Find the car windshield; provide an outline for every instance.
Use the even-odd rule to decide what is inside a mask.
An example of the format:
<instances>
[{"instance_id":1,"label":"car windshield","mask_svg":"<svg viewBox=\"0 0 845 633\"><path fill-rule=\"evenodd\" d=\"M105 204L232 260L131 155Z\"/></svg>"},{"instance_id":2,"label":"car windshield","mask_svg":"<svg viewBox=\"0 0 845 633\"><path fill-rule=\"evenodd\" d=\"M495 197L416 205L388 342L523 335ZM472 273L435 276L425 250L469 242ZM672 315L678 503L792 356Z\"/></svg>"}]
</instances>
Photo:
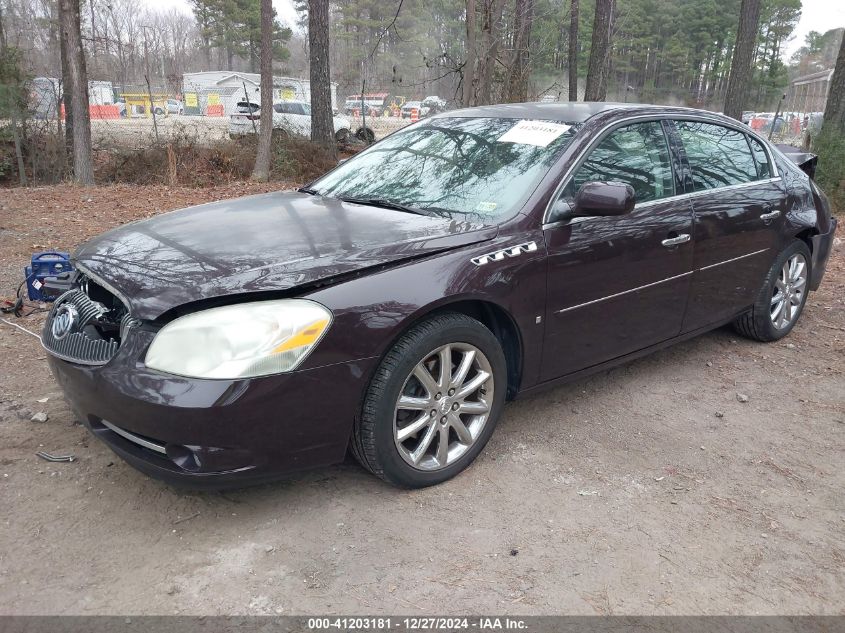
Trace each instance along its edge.
<instances>
[{"instance_id":1,"label":"car windshield","mask_svg":"<svg viewBox=\"0 0 845 633\"><path fill-rule=\"evenodd\" d=\"M397 132L342 164L311 185L310 190L320 195L346 199L386 201L422 212L445 215L460 214L481 216L486 219L506 217L518 211L574 136L580 125L555 121L535 121L504 118L452 118L433 119Z\"/></svg>"}]
</instances>

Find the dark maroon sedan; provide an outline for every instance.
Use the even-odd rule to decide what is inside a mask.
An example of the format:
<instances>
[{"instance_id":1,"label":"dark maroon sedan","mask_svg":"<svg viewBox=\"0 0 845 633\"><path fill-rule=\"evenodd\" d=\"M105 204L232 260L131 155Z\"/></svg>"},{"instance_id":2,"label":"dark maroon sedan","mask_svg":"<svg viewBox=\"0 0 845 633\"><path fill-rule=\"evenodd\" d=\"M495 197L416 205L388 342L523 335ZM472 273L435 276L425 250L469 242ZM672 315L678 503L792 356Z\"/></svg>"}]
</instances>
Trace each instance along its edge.
<instances>
[{"instance_id":1,"label":"dark maroon sedan","mask_svg":"<svg viewBox=\"0 0 845 633\"><path fill-rule=\"evenodd\" d=\"M790 333L810 292L821 283L836 224L824 195L793 161L745 126L722 116L695 110L649 106L576 103L480 107L435 116L391 135L298 192L282 192L208 204L126 225L87 242L74 256L79 271L65 284L45 326L43 339L52 369L81 420L117 453L147 474L193 485L237 485L342 460L348 448L367 470L395 484L414 487L440 483L466 468L489 441L507 399L592 373L728 323L750 338L772 342Z\"/></svg>"}]
</instances>

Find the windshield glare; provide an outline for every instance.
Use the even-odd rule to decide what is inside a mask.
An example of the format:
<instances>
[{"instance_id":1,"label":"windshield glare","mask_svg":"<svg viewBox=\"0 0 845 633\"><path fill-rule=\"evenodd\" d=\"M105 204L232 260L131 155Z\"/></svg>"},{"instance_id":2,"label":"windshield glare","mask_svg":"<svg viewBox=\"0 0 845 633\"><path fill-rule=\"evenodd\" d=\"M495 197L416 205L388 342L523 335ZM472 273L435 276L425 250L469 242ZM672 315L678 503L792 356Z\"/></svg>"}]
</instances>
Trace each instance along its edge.
<instances>
[{"instance_id":1,"label":"windshield glare","mask_svg":"<svg viewBox=\"0 0 845 633\"><path fill-rule=\"evenodd\" d=\"M340 198L379 199L435 214L462 214L480 216L486 219L506 217L518 211L577 132L578 125L555 121L524 121L508 118L467 118L454 117L430 119L392 135L349 160L313 184L311 188L321 195ZM529 129L536 124L547 129L538 133Z\"/></svg>"}]
</instances>

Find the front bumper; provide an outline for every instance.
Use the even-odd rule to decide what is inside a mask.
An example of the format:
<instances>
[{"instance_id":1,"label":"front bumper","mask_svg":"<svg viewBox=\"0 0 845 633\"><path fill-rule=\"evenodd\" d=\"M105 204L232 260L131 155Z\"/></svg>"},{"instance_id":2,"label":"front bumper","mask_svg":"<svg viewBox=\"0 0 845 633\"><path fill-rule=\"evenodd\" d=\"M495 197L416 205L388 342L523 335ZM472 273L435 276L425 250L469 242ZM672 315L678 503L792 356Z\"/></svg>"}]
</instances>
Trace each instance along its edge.
<instances>
[{"instance_id":1,"label":"front bumper","mask_svg":"<svg viewBox=\"0 0 845 633\"><path fill-rule=\"evenodd\" d=\"M818 289L822 281L833 246L834 235L837 227L837 218L831 218L830 228L827 233L822 233L812 236L812 256L811 269L810 290L814 291Z\"/></svg>"},{"instance_id":2,"label":"front bumper","mask_svg":"<svg viewBox=\"0 0 845 633\"><path fill-rule=\"evenodd\" d=\"M153 334L139 331L126 339L115 357L106 366L96 367L75 364L48 355L49 365L79 419L117 454L142 472L170 483L195 488L236 487L273 479L294 471L336 463L343 460L354 419L359 409L373 359L344 363L308 370L244 380L209 380L184 378L146 369L141 360Z\"/></svg>"}]
</instances>

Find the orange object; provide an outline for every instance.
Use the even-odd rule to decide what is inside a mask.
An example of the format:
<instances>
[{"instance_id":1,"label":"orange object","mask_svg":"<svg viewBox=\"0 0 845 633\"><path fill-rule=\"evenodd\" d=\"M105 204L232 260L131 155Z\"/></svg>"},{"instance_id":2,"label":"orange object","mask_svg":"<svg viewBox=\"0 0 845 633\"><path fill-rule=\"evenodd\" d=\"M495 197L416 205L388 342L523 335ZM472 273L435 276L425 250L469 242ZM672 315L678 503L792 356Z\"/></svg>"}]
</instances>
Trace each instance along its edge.
<instances>
[{"instance_id":1,"label":"orange object","mask_svg":"<svg viewBox=\"0 0 845 633\"><path fill-rule=\"evenodd\" d=\"M411 110L411 114L410 119L412 123L418 121L419 119L419 109L417 108L412 108Z\"/></svg>"},{"instance_id":2,"label":"orange object","mask_svg":"<svg viewBox=\"0 0 845 633\"><path fill-rule=\"evenodd\" d=\"M91 119L99 119L103 120L112 119L120 119L120 114L118 106L114 105L91 105L89 107Z\"/></svg>"},{"instance_id":3,"label":"orange object","mask_svg":"<svg viewBox=\"0 0 845 633\"><path fill-rule=\"evenodd\" d=\"M206 113L207 116L211 116L220 117L224 116L224 104L218 104L216 105L211 105L207 106Z\"/></svg>"}]
</instances>

